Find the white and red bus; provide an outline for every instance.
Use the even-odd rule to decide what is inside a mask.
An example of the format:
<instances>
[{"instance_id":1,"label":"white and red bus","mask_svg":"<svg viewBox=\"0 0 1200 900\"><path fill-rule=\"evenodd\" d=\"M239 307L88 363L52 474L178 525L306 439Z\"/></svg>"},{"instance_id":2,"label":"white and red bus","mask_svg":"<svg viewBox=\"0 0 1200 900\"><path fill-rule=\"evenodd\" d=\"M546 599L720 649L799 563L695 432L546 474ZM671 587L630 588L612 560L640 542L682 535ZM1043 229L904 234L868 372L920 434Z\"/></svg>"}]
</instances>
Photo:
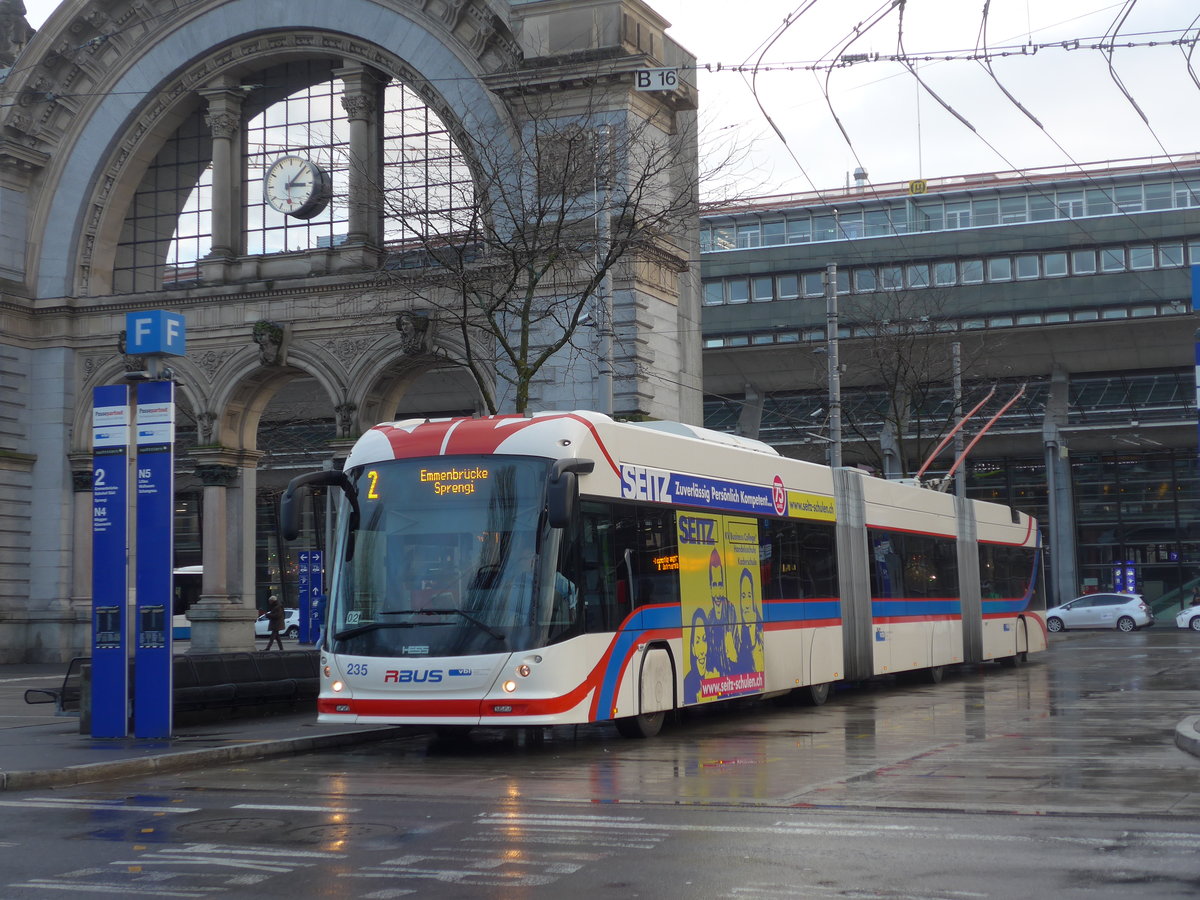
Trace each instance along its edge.
<instances>
[{"instance_id":1,"label":"white and red bus","mask_svg":"<svg viewBox=\"0 0 1200 900\"><path fill-rule=\"evenodd\" d=\"M523 727L613 721L624 735L651 736L670 710L737 697L793 693L806 702L823 703L835 682L910 672L938 681L946 665L993 660L1014 663L1046 647L1039 533L1034 520L1009 508L783 457L759 442L669 422L620 423L591 411L402 422L377 425L356 442L342 472L324 471L294 478L281 503L285 537L298 532L296 492L306 484L339 485L343 492L324 632L319 717L321 722Z\"/></svg>"}]
</instances>

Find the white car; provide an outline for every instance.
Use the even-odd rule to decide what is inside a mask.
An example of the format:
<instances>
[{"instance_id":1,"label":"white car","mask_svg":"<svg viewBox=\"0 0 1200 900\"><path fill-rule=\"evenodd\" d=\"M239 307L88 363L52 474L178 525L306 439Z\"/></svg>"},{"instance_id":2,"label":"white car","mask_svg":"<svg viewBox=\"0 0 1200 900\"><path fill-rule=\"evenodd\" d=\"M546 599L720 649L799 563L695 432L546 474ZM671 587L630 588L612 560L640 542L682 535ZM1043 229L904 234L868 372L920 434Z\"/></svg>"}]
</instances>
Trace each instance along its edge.
<instances>
[{"instance_id":1,"label":"white car","mask_svg":"<svg viewBox=\"0 0 1200 900\"><path fill-rule=\"evenodd\" d=\"M1141 627L1152 625L1155 620L1154 614L1138 594L1105 592L1085 595L1046 611L1046 625L1049 632L1059 632L1071 629L1094 628L1113 628L1125 632L1131 632Z\"/></svg>"},{"instance_id":2,"label":"white car","mask_svg":"<svg viewBox=\"0 0 1200 900\"><path fill-rule=\"evenodd\" d=\"M291 639L297 639L299 632L299 609L285 609L285 621L282 636ZM265 637L269 635L269 622L267 613L262 613L255 622L255 637Z\"/></svg>"},{"instance_id":3,"label":"white car","mask_svg":"<svg viewBox=\"0 0 1200 900\"><path fill-rule=\"evenodd\" d=\"M1177 614L1175 621L1178 628L1189 629L1196 631L1200 631L1200 605L1194 605L1186 608Z\"/></svg>"}]
</instances>

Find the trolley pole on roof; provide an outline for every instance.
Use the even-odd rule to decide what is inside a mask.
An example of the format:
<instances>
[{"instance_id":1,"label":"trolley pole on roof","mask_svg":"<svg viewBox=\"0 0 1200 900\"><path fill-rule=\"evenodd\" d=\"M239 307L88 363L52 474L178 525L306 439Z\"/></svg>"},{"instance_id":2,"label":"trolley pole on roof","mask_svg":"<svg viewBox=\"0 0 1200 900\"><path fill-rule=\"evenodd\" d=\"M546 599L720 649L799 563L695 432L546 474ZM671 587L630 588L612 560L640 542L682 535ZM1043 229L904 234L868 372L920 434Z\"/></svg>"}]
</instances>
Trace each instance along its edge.
<instances>
[{"instance_id":1,"label":"trolley pole on roof","mask_svg":"<svg viewBox=\"0 0 1200 900\"><path fill-rule=\"evenodd\" d=\"M826 339L829 404L829 464L832 469L842 467L842 438L840 368L838 356L838 330L837 267L835 263L828 263L825 276L826 320Z\"/></svg>"},{"instance_id":2,"label":"trolley pole on roof","mask_svg":"<svg viewBox=\"0 0 1200 900\"><path fill-rule=\"evenodd\" d=\"M956 422L961 422L963 418L963 401L961 359L961 342L956 341L951 344L952 352L953 392L954 396L954 416ZM955 475L955 495L961 497L966 497L965 467L959 469ZM958 429L954 436L955 459L960 457L964 448L964 440L962 429Z\"/></svg>"}]
</instances>

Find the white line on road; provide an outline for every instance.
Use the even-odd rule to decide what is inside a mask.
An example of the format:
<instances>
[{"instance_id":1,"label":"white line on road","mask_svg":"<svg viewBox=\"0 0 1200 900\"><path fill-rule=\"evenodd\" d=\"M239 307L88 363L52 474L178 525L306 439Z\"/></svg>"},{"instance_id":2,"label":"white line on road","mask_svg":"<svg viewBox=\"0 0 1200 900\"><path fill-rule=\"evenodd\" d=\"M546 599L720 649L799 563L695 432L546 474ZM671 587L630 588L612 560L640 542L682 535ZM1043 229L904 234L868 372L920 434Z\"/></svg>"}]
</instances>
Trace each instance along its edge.
<instances>
[{"instance_id":1,"label":"white line on road","mask_svg":"<svg viewBox=\"0 0 1200 900\"><path fill-rule=\"evenodd\" d=\"M247 804L238 804L231 807L233 809L244 809L278 811L304 811L338 813L352 813L362 811L357 808L321 806L291 805Z\"/></svg>"}]
</instances>

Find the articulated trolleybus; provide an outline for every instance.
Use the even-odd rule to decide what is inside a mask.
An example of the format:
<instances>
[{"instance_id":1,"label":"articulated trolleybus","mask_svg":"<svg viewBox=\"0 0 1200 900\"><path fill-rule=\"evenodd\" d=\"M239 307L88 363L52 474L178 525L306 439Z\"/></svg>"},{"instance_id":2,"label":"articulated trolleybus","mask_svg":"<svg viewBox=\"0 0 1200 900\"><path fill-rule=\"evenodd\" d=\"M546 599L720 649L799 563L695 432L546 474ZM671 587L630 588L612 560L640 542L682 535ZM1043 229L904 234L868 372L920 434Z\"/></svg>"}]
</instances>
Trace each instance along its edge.
<instances>
[{"instance_id":1,"label":"articulated trolleybus","mask_svg":"<svg viewBox=\"0 0 1200 900\"><path fill-rule=\"evenodd\" d=\"M627 736L652 736L670 710L734 698L792 692L800 701L822 703L834 682L910 672L937 682L945 665L993 660L1014 663L1046 647L1039 536L1035 521L1009 508L786 458L759 442L669 422L619 423L593 412L403 421L377 426L357 441L342 472L321 471L294 478L281 503L284 535L293 539L298 531L297 490L307 484L339 485L343 494L323 639L320 722L532 727L611 721Z\"/></svg>"}]
</instances>

